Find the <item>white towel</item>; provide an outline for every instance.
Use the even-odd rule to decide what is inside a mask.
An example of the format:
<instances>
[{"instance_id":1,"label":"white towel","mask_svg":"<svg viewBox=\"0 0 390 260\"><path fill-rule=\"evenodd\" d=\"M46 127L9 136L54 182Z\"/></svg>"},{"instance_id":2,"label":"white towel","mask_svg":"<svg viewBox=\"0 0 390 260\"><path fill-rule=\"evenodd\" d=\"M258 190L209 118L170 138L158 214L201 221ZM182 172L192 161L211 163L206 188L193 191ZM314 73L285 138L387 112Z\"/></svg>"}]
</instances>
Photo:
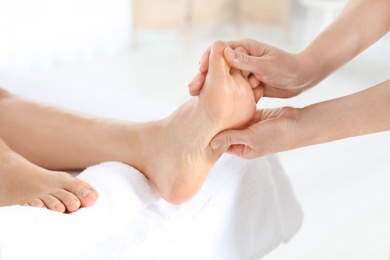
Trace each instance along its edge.
<instances>
[{"instance_id":1,"label":"white towel","mask_svg":"<svg viewBox=\"0 0 390 260\"><path fill-rule=\"evenodd\" d=\"M72 214L62 214L43 209L18 206L0 208L0 260L29 259L29 260L62 259L88 260L171 259L233 260L258 259L289 238L298 230L302 220L301 208L296 200L289 181L275 155L248 161L225 154L216 164L199 193L189 202L179 206L175 206L167 203L159 197L144 176L132 167L116 162L109 162L88 168L78 176L95 187L99 193L99 200L94 206L82 209ZM174 107L139 98L108 91L96 90L87 91L71 84L20 73L0 70L0 86L21 95L87 112L121 119L138 121L158 119L172 112Z\"/></svg>"},{"instance_id":2,"label":"white towel","mask_svg":"<svg viewBox=\"0 0 390 260\"><path fill-rule=\"evenodd\" d=\"M90 183L99 191L99 199L95 205L70 214L56 213L45 209L17 206L0 208L0 260L29 259L116 259L241 259L257 259L264 255L281 243L289 239L299 227L302 217L300 208L295 200L289 184L274 157L248 161L226 155L214 167L201 190L192 200L179 206L170 204L161 199L145 177L131 166L116 162L109 162L88 168L78 177Z\"/></svg>"}]
</instances>

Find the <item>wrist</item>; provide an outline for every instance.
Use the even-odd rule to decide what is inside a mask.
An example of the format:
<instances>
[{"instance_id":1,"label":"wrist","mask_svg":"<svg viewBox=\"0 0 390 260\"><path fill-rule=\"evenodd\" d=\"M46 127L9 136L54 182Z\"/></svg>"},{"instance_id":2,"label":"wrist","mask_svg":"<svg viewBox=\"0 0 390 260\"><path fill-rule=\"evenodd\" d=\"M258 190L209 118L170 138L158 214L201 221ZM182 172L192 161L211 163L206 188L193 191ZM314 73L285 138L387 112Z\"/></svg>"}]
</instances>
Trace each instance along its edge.
<instances>
[{"instance_id":1,"label":"wrist","mask_svg":"<svg viewBox=\"0 0 390 260\"><path fill-rule=\"evenodd\" d=\"M318 55L317 51L306 48L301 53L296 54L298 62L297 64L299 73L300 73L302 80L301 84L303 89L308 89L315 86L328 76L330 72L329 66L326 65L325 60Z\"/></svg>"},{"instance_id":2,"label":"wrist","mask_svg":"<svg viewBox=\"0 0 390 260\"><path fill-rule=\"evenodd\" d=\"M388 101L390 98L390 79L377 85L359 92L350 95L310 105L301 109L297 119L297 124L298 131L306 133L299 141L303 146L323 143L351 137L380 132L390 130L390 122L388 114L384 111L389 111L390 105Z\"/></svg>"},{"instance_id":3,"label":"wrist","mask_svg":"<svg viewBox=\"0 0 390 260\"><path fill-rule=\"evenodd\" d=\"M299 134L299 138L297 140L299 147L303 147L325 143L341 139L348 137L352 133L348 132L351 130L349 121L347 108L343 106L343 103L341 99L336 99L332 100L329 100L307 106L301 109L296 120L297 130Z\"/></svg>"}]
</instances>

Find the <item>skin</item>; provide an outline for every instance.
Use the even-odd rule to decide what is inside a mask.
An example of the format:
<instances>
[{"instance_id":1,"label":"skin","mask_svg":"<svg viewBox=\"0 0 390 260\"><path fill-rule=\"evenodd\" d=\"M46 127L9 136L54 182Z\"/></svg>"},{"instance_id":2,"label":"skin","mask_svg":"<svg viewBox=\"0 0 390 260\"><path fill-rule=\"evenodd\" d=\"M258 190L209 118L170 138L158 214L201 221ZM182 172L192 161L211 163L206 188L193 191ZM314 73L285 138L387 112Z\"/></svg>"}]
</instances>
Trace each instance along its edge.
<instances>
[{"instance_id":1,"label":"skin","mask_svg":"<svg viewBox=\"0 0 390 260\"><path fill-rule=\"evenodd\" d=\"M225 49L225 56L229 64L234 68L252 73L260 85L264 86L264 96L286 98L295 96L317 84L386 34L390 28L390 2L386 0L350 0L335 20L322 32L302 51L296 54L287 52L269 45L249 39L227 42L231 49ZM189 84L190 95L198 95L208 70L209 47L202 56L200 62L199 72ZM238 47L245 48L249 54L234 52Z\"/></svg>"},{"instance_id":2,"label":"skin","mask_svg":"<svg viewBox=\"0 0 390 260\"><path fill-rule=\"evenodd\" d=\"M95 117L28 100L0 90L0 138L0 206L23 204L39 207L44 207L60 212L77 210L81 206L90 206L97 200L97 192L89 185L61 171L65 169L80 169L106 161L120 161L133 166L142 172L153 184L164 199L173 203L181 203L193 197L199 190L212 167L227 148L213 149L209 148L209 142L217 133L227 129L239 129L247 126L255 114L256 102L261 96L255 97L246 77L240 71L232 69L225 60L223 53L227 45L219 40L211 46L209 70L200 94L182 105L171 115L160 120L143 123L136 123Z\"/></svg>"},{"instance_id":3,"label":"skin","mask_svg":"<svg viewBox=\"0 0 390 260\"><path fill-rule=\"evenodd\" d=\"M227 130L217 135L212 141L210 145L215 148L222 147L229 147L228 152L240 157L247 158L254 158L279 152L356 136L386 131L390 131L390 115L385 111L390 111L390 80L388 80L365 90L347 96L318 103L302 108L282 107L282 108L258 110L253 120L253 124L246 129L242 130Z\"/></svg>"},{"instance_id":4,"label":"skin","mask_svg":"<svg viewBox=\"0 0 390 260\"><path fill-rule=\"evenodd\" d=\"M97 200L98 196L97 192L88 184L71 176L65 172L47 170L32 163L13 151L0 138L0 206L17 205L27 205L37 207L44 207L59 212L73 212L82 207L90 206Z\"/></svg>"},{"instance_id":5,"label":"skin","mask_svg":"<svg viewBox=\"0 0 390 260\"><path fill-rule=\"evenodd\" d=\"M336 19L310 44L302 51L295 54L286 52L277 48L252 40L244 40L228 42L229 48L225 49L224 54L228 63L234 68L242 70L244 74L249 75L248 81L255 92L259 88L264 88L264 96L284 98L293 97L314 86L349 61L387 33L390 29L390 0L350 0ZM214 148L232 145L228 150L232 153L245 158L252 158L268 154L359 135L389 130L386 116L381 114L389 109L382 97L387 96L387 88L390 82L386 81L365 91L339 99L327 101L303 108L281 108L270 110L258 110L250 127L241 131L229 130L222 132L215 137L209 145ZM209 48L201 57L199 73L189 84L190 95L198 95L208 71ZM246 49L247 53L235 51L238 47ZM372 107L361 105L369 103ZM330 125L331 118L335 119ZM379 102L372 102L373 98Z\"/></svg>"}]
</instances>

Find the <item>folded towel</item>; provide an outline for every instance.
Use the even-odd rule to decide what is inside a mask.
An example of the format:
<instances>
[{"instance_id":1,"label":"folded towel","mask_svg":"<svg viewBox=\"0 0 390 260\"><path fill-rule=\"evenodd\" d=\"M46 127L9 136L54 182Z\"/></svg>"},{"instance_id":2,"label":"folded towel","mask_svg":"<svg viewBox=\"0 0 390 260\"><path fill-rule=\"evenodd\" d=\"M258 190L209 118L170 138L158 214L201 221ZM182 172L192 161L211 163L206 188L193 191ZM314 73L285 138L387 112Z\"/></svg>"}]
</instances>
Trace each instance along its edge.
<instances>
[{"instance_id":1,"label":"folded towel","mask_svg":"<svg viewBox=\"0 0 390 260\"><path fill-rule=\"evenodd\" d=\"M257 259L291 237L299 227L302 219L300 208L294 197L289 183L275 158L264 158L248 161L225 155L214 167L199 193L189 202L179 205L169 204L160 198L151 184L142 174L132 167L118 162L109 162L91 167L82 172L78 177L92 184L99 191L99 199L95 205L70 214L56 213L46 209L18 206L4 207L0 208L0 260L25 259L116 259L247 259Z\"/></svg>"}]
</instances>

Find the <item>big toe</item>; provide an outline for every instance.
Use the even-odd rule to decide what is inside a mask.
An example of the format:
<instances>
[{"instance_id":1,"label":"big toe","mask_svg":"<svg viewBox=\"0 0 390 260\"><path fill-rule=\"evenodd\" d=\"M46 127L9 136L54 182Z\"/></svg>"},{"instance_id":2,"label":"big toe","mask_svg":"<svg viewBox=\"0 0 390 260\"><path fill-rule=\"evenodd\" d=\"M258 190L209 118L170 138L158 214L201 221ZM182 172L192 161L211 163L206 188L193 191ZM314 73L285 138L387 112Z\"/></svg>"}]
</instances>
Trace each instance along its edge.
<instances>
[{"instance_id":1,"label":"big toe","mask_svg":"<svg viewBox=\"0 0 390 260\"><path fill-rule=\"evenodd\" d=\"M212 44L210 53L209 62L209 68L208 72L213 75L216 76L224 76L229 75L230 71L230 66L225 59L224 54L224 52L225 48L229 47L226 42L221 41L217 41Z\"/></svg>"},{"instance_id":2,"label":"big toe","mask_svg":"<svg viewBox=\"0 0 390 260\"><path fill-rule=\"evenodd\" d=\"M96 201L98 197L98 194L96 190L90 185L83 181L79 179L73 177L67 181L63 188L72 194L77 197L77 198L80 202L80 207L85 207L93 205Z\"/></svg>"},{"instance_id":3,"label":"big toe","mask_svg":"<svg viewBox=\"0 0 390 260\"><path fill-rule=\"evenodd\" d=\"M84 207L93 205L96 201L98 197L98 194L96 190L91 187L92 186L87 185L85 188L81 189L81 192L79 192L78 197L81 203L81 206Z\"/></svg>"}]
</instances>

